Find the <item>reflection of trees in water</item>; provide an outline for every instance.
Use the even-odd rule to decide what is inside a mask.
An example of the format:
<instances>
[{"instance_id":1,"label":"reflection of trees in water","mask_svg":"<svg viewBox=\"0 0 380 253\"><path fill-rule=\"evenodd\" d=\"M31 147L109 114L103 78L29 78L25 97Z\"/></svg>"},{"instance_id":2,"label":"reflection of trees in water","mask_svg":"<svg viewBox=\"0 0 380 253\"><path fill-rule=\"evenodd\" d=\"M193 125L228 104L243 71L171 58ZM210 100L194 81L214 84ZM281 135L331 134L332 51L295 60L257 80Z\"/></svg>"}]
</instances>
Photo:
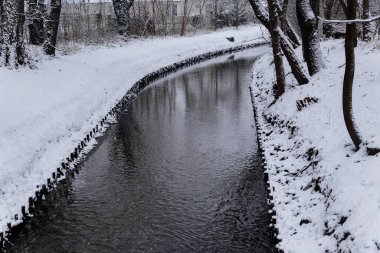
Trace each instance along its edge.
<instances>
[{"instance_id":1,"label":"reflection of trees in water","mask_svg":"<svg viewBox=\"0 0 380 253\"><path fill-rule=\"evenodd\" d=\"M266 193L252 125L253 118L248 87L251 62L243 63L239 61L212 65L173 76L147 88L130 106L117 125L110 127L103 140L84 163L81 174L70 187L75 193L67 192L67 198L76 198L74 205L63 206L62 215L70 216L70 223L65 224L65 217L51 221L56 232L43 231L36 241L51 248L57 246L50 241L56 235L62 248L80 252L84 248L89 251L118 251L129 249L145 252L155 247L155 251L230 252L270 252L268 230L269 218L266 212ZM40 249L37 244L31 251L36 252Z\"/></svg>"}]
</instances>

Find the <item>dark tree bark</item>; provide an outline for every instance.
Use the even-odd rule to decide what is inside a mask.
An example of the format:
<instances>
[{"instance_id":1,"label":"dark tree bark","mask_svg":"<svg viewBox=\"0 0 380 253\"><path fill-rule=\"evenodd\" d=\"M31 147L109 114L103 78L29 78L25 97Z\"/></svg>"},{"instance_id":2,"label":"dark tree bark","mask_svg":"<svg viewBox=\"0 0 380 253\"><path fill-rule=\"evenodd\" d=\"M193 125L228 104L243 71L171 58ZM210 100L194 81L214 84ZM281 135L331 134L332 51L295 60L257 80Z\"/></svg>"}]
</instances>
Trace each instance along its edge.
<instances>
[{"instance_id":1,"label":"dark tree bark","mask_svg":"<svg viewBox=\"0 0 380 253\"><path fill-rule=\"evenodd\" d=\"M362 141L356 126L353 115L352 98L352 90L354 78L355 70L355 52L356 36L357 32L355 23L346 24L345 54L346 56L346 64L343 85L343 111L345 124L349 134L353 142L358 150ZM356 0L348 0L347 3L347 17L350 21L356 19Z\"/></svg>"},{"instance_id":2,"label":"dark tree bark","mask_svg":"<svg viewBox=\"0 0 380 253\"><path fill-rule=\"evenodd\" d=\"M346 17L348 17L348 10L347 5L345 1L346 0L339 0L340 6L341 6L344 13L345 13Z\"/></svg>"},{"instance_id":3,"label":"dark tree bark","mask_svg":"<svg viewBox=\"0 0 380 253\"><path fill-rule=\"evenodd\" d=\"M181 31L180 35L181 37L185 35L186 34L187 18L187 8L188 0L185 0L184 3L183 14L181 27Z\"/></svg>"},{"instance_id":4,"label":"dark tree bark","mask_svg":"<svg viewBox=\"0 0 380 253\"><path fill-rule=\"evenodd\" d=\"M281 25L281 29L284 31L286 31L287 27L287 12L289 1L290 0L283 0L282 9L282 14L280 19Z\"/></svg>"},{"instance_id":5,"label":"dark tree bark","mask_svg":"<svg viewBox=\"0 0 380 253\"><path fill-rule=\"evenodd\" d=\"M30 38L30 43L34 45L39 45L43 44L45 35L44 32L44 18L46 18L46 8L45 4L43 0L29 0L28 7L28 13L29 17L31 20L30 24L28 25Z\"/></svg>"},{"instance_id":6,"label":"dark tree bark","mask_svg":"<svg viewBox=\"0 0 380 253\"><path fill-rule=\"evenodd\" d=\"M294 29L292 25L290 23L288 19L286 17L286 30L283 30L283 31L288 37L290 41L293 45L294 48L296 48L302 44L301 41L301 40L297 33Z\"/></svg>"},{"instance_id":7,"label":"dark tree bark","mask_svg":"<svg viewBox=\"0 0 380 253\"><path fill-rule=\"evenodd\" d=\"M59 23L61 10L61 0L51 0L50 5L50 13L49 18L46 22L46 36L44 44L44 52L48 55L55 55L56 48L56 44L58 32Z\"/></svg>"},{"instance_id":8,"label":"dark tree bark","mask_svg":"<svg viewBox=\"0 0 380 253\"><path fill-rule=\"evenodd\" d=\"M314 13L316 17L318 16L323 18L324 16L323 8L324 4L324 0L310 0L311 6ZM322 35L323 29L323 22L322 22L316 18L317 27L318 35L319 39Z\"/></svg>"},{"instance_id":9,"label":"dark tree bark","mask_svg":"<svg viewBox=\"0 0 380 253\"><path fill-rule=\"evenodd\" d=\"M370 23L368 22L364 22L362 26L363 38L362 36L363 41L368 42L369 42L371 37L370 34ZM363 4L362 9L363 9L362 18L365 19L369 19L370 15L369 2L369 0L363 0Z\"/></svg>"},{"instance_id":10,"label":"dark tree bark","mask_svg":"<svg viewBox=\"0 0 380 253\"><path fill-rule=\"evenodd\" d=\"M19 65L25 65L27 62L24 40L24 33L25 13L25 5L24 0L18 0L17 7L17 21L15 35L15 43L16 49L15 47L16 55L16 66Z\"/></svg>"},{"instance_id":11,"label":"dark tree bark","mask_svg":"<svg viewBox=\"0 0 380 253\"><path fill-rule=\"evenodd\" d=\"M331 20L332 16L332 11L334 4L336 0L329 0L326 2L325 15L324 13L326 21L327 20ZM323 24L323 32L327 38L330 38L332 36L333 28L331 23L327 23Z\"/></svg>"},{"instance_id":12,"label":"dark tree bark","mask_svg":"<svg viewBox=\"0 0 380 253\"><path fill-rule=\"evenodd\" d=\"M213 16L213 22L214 30L216 31L218 27L218 6L219 2L218 0L214 0L214 2L213 9L214 7Z\"/></svg>"},{"instance_id":13,"label":"dark tree bark","mask_svg":"<svg viewBox=\"0 0 380 253\"><path fill-rule=\"evenodd\" d=\"M3 22L4 14L4 0L0 0L0 59L3 60L2 54L3 56L4 39L4 20ZM0 67L2 64L2 62L0 62Z\"/></svg>"},{"instance_id":14,"label":"dark tree bark","mask_svg":"<svg viewBox=\"0 0 380 253\"><path fill-rule=\"evenodd\" d=\"M302 35L303 51L304 58L307 64L310 76L319 72L323 67L322 55L320 47L318 32L318 27L317 18L314 13L311 7L309 0L296 0L297 13L297 17L301 30Z\"/></svg>"},{"instance_id":15,"label":"dark tree bark","mask_svg":"<svg viewBox=\"0 0 380 253\"><path fill-rule=\"evenodd\" d=\"M299 37L287 18L288 0L284 0L282 9L277 11L281 13L280 18L281 29L288 37L293 45L294 48L296 48L301 45L301 41Z\"/></svg>"},{"instance_id":16,"label":"dark tree bark","mask_svg":"<svg viewBox=\"0 0 380 253\"><path fill-rule=\"evenodd\" d=\"M274 97L277 99L285 92L285 74L283 62L279 34L280 29L279 25L279 21L278 17L279 17L277 8L278 4L277 0L268 0L268 6L270 22L270 29L272 45L273 54L275 67L276 77L276 83L273 88Z\"/></svg>"},{"instance_id":17,"label":"dark tree bark","mask_svg":"<svg viewBox=\"0 0 380 253\"><path fill-rule=\"evenodd\" d=\"M292 70L294 76L299 84L306 84L310 81L308 75L302 66L302 64L295 53L292 45L284 34L281 30L278 30L281 47L288 62ZM268 14L262 5L260 0L249 0L250 3L254 11L256 16L263 25L270 31L270 25L269 18Z\"/></svg>"},{"instance_id":18,"label":"dark tree bark","mask_svg":"<svg viewBox=\"0 0 380 253\"><path fill-rule=\"evenodd\" d=\"M134 2L134 0L113 0L113 5L118 25L119 33L121 35L128 35L129 24L130 22L130 17L129 10L132 6Z\"/></svg>"}]
</instances>

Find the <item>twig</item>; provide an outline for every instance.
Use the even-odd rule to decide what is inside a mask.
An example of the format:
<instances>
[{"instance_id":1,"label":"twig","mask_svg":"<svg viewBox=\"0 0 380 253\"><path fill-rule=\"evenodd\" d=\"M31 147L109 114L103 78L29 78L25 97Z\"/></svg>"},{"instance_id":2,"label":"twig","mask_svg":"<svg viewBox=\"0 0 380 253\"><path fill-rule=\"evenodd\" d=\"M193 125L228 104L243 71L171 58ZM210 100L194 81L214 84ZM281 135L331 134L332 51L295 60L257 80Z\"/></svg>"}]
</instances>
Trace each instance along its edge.
<instances>
[{"instance_id":1,"label":"twig","mask_svg":"<svg viewBox=\"0 0 380 253\"><path fill-rule=\"evenodd\" d=\"M260 29L262 34L262 38L269 44L272 43L270 42L265 38L264 33L261 27L261 25L259 25L259 29Z\"/></svg>"},{"instance_id":2,"label":"twig","mask_svg":"<svg viewBox=\"0 0 380 253\"><path fill-rule=\"evenodd\" d=\"M265 41L265 38L263 37L258 37L253 39L241 41L244 43L249 42L260 39L264 39Z\"/></svg>"},{"instance_id":3,"label":"twig","mask_svg":"<svg viewBox=\"0 0 380 253\"><path fill-rule=\"evenodd\" d=\"M341 68L347 64L345 63L339 66L337 67L340 68Z\"/></svg>"},{"instance_id":4,"label":"twig","mask_svg":"<svg viewBox=\"0 0 380 253\"><path fill-rule=\"evenodd\" d=\"M286 175L292 175L294 177L299 176L297 175L301 174L309 168L318 164L319 163L318 159L317 161L314 161L310 163L302 169L299 171L295 173L290 173Z\"/></svg>"}]
</instances>

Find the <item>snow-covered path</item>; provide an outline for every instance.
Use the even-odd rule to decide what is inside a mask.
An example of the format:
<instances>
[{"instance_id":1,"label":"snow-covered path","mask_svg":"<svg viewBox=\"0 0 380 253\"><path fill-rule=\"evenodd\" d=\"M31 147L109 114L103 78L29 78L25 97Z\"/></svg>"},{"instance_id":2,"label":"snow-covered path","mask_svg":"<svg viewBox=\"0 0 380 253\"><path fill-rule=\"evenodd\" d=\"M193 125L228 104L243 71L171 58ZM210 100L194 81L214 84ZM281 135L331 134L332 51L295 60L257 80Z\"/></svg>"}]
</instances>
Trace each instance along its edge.
<instances>
[{"instance_id":1,"label":"snow-covered path","mask_svg":"<svg viewBox=\"0 0 380 253\"><path fill-rule=\"evenodd\" d=\"M225 30L202 36L186 38L171 38L134 41L123 47L103 48L90 51L83 51L74 55L59 57L39 63L36 70L27 69L15 70L0 69L0 192L0 232L6 230L6 223L10 221L15 214L20 213L20 206L27 204L28 197L33 195L37 185L43 183L83 138L126 93L134 83L149 73L176 62L211 51L233 47L244 44L252 43L252 39L259 38L263 35L258 27L244 27L237 30ZM233 35L236 42L230 42L225 38Z\"/></svg>"}]
</instances>

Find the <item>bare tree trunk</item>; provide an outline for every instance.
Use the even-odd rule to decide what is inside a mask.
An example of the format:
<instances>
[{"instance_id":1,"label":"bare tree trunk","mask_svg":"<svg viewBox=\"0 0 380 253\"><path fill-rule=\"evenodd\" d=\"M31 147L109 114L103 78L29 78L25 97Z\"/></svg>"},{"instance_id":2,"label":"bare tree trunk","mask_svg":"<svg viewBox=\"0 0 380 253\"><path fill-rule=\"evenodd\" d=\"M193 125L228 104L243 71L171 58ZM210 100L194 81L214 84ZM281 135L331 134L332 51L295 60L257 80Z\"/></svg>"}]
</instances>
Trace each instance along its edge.
<instances>
[{"instance_id":1,"label":"bare tree trunk","mask_svg":"<svg viewBox=\"0 0 380 253\"><path fill-rule=\"evenodd\" d=\"M30 43L34 45L41 45L44 41L44 36L45 38L44 31L44 18L46 18L46 6L43 0L29 0L28 5L28 14L31 21L28 26L29 30L30 39Z\"/></svg>"},{"instance_id":2,"label":"bare tree trunk","mask_svg":"<svg viewBox=\"0 0 380 253\"><path fill-rule=\"evenodd\" d=\"M286 58L291 68L293 74L299 84L306 84L310 81L308 75L302 66L302 64L295 53L292 45L282 31L278 31L279 35L280 44ZM265 27L270 31L270 24L268 14L262 5L260 0L249 0L250 3L254 11L256 16Z\"/></svg>"},{"instance_id":3,"label":"bare tree trunk","mask_svg":"<svg viewBox=\"0 0 380 253\"><path fill-rule=\"evenodd\" d=\"M157 18L157 2L158 1L154 0L151 2L152 6L152 33L155 37L156 34L156 30Z\"/></svg>"},{"instance_id":4,"label":"bare tree trunk","mask_svg":"<svg viewBox=\"0 0 380 253\"><path fill-rule=\"evenodd\" d=\"M297 33L293 27L290 23L288 19L286 19L286 25L287 23L286 30L285 29L284 32L288 37L289 38L291 43L292 43L294 48L296 48L302 44L301 41L301 40Z\"/></svg>"},{"instance_id":5,"label":"bare tree trunk","mask_svg":"<svg viewBox=\"0 0 380 253\"><path fill-rule=\"evenodd\" d=\"M47 28L46 37L44 45L44 52L48 55L55 55L57 38L59 23L61 8L61 0L51 0L50 5L50 12L49 19L46 23Z\"/></svg>"},{"instance_id":6,"label":"bare tree trunk","mask_svg":"<svg viewBox=\"0 0 380 253\"><path fill-rule=\"evenodd\" d=\"M318 26L317 19L311 7L309 0L296 0L297 14L297 18L301 29L303 46L303 50L304 58L307 64L310 76L319 72L323 67L322 55L320 47L318 32Z\"/></svg>"},{"instance_id":7,"label":"bare tree trunk","mask_svg":"<svg viewBox=\"0 0 380 253\"><path fill-rule=\"evenodd\" d=\"M187 18L187 8L188 0L184 0L183 16L182 19L181 31L180 35L181 37L185 35L186 34Z\"/></svg>"},{"instance_id":8,"label":"bare tree trunk","mask_svg":"<svg viewBox=\"0 0 380 253\"><path fill-rule=\"evenodd\" d=\"M339 2L342 8L344 13L345 13L346 17L348 17L348 8L346 3L345 0L339 0Z\"/></svg>"},{"instance_id":9,"label":"bare tree trunk","mask_svg":"<svg viewBox=\"0 0 380 253\"><path fill-rule=\"evenodd\" d=\"M358 150L362 141L356 126L353 115L352 98L352 90L355 71L355 54L356 32L356 23L346 25L345 53L346 57L346 64L343 85L343 111L345 124L349 134L353 142ZM347 3L347 17L350 21L356 19L356 0L348 0Z\"/></svg>"},{"instance_id":10,"label":"bare tree trunk","mask_svg":"<svg viewBox=\"0 0 380 253\"><path fill-rule=\"evenodd\" d=\"M16 50L16 66L19 65L25 65L27 62L24 40L24 27L25 19L24 0L18 0L17 7L17 19L15 39L16 45L15 52Z\"/></svg>"},{"instance_id":11,"label":"bare tree trunk","mask_svg":"<svg viewBox=\"0 0 380 253\"><path fill-rule=\"evenodd\" d=\"M332 15L332 11L334 4L336 0L329 0L326 5L325 14L325 19L327 20L331 20ZM327 38L330 38L332 35L333 28L331 23L327 23L323 24L323 32Z\"/></svg>"},{"instance_id":12,"label":"bare tree trunk","mask_svg":"<svg viewBox=\"0 0 380 253\"><path fill-rule=\"evenodd\" d=\"M280 18L281 24L281 29L284 31L286 31L287 27L287 14L288 4L289 0L283 0L282 11L281 20Z\"/></svg>"},{"instance_id":13,"label":"bare tree trunk","mask_svg":"<svg viewBox=\"0 0 380 253\"><path fill-rule=\"evenodd\" d=\"M0 66L4 66L12 68L14 67L16 68L21 65L28 63L28 59L26 54L23 35L23 31L25 19L24 12L24 0L16 0L8 1L0 0L0 16L1 20L0 25L0 55L1 57Z\"/></svg>"},{"instance_id":14,"label":"bare tree trunk","mask_svg":"<svg viewBox=\"0 0 380 253\"><path fill-rule=\"evenodd\" d=\"M363 34L363 41L368 42L369 42L371 37L370 34L370 23L368 22L364 22L362 26ZM369 0L363 0L363 4L362 9L363 9L362 18L365 19L369 19L370 15L369 2Z\"/></svg>"},{"instance_id":15,"label":"bare tree trunk","mask_svg":"<svg viewBox=\"0 0 380 253\"><path fill-rule=\"evenodd\" d=\"M285 89L285 75L283 62L282 57L279 35L280 28L279 27L279 22L278 17L279 17L277 8L278 4L277 0L268 0L268 6L270 22L270 29L272 45L273 54L275 66L276 78L276 83L273 88L274 97L277 99L284 93Z\"/></svg>"},{"instance_id":16,"label":"bare tree trunk","mask_svg":"<svg viewBox=\"0 0 380 253\"><path fill-rule=\"evenodd\" d=\"M119 33L121 35L127 35L128 33L130 18L129 10L132 6L134 2L134 0L112 0L113 2L114 11L115 13L118 25Z\"/></svg>"},{"instance_id":17,"label":"bare tree trunk","mask_svg":"<svg viewBox=\"0 0 380 253\"><path fill-rule=\"evenodd\" d=\"M294 48L296 48L301 45L301 41L299 37L287 18L288 0L284 0L282 10L279 12L281 12L281 16L280 21L281 25L280 25L282 30L288 37L293 45Z\"/></svg>"},{"instance_id":18,"label":"bare tree trunk","mask_svg":"<svg viewBox=\"0 0 380 253\"><path fill-rule=\"evenodd\" d=\"M15 6L14 3L10 3L6 1L2 2L1 24L0 24L2 28L1 35L1 53L2 61L0 65L2 65L8 67L12 65L11 58L11 54L14 34L13 29L14 31L15 15L15 9L14 11Z\"/></svg>"},{"instance_id":19,"label":"bare tree trunk","mask_svg":"<svg viewBox=\"0 0 380 253\"><path fill-rule=\"evenodd\" d=\"M4 14L5 16L4 7L4 0L0 0L0 60L1 58L0 66L2 66L3 62L3 57L4 43Z\"/></svg>"},{"instance_id":20,"label":"bare tree trunk","mask_svg":"<svg viewBox=\"0 0 380 253\"><path fill-rule=\"evenodd\" d=\"M315 16L319 16L323 18L324 16L323 8L324 4L324 0L310 0L312 9L314 12ZM319 39L322 35L323 29L323 22L319 21L321 20L316 19L318 35Z\"/></svg>"},{"instance_id":21,"label":"bare tree trunk","mask_svg":"<svg viewBox=\"0 0 380 253\"><path fill-rule=\"evenodd\" d=\"M213 22L214 30L216 31L218 27L218 2L219 2L218 0L214 0L214 11L213 15L214 13Z\"/></svg>"}]
</instances>

